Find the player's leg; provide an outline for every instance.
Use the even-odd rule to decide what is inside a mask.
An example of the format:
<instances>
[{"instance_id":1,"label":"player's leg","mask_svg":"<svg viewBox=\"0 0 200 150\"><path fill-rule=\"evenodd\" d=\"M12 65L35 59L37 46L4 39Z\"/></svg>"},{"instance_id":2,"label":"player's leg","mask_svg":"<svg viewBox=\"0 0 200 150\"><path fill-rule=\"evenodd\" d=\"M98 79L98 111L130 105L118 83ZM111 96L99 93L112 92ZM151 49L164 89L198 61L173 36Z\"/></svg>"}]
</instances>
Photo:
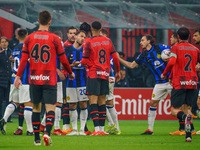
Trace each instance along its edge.
<instances>
[{"instance_id":1,"label":"player's leg","mask_svg":"<svg viewBox=\"0 0 200 150\"><path fill-rule=\"evenodd\" d=\"M69 102L69 104L70 116L71 114L70 119L72 126L72 131L68 134L66 135L78 135L77 122L78 118L77 107L77 102Z\"/></svg>"},{"instance_id":2,"label":"player's leg","mask_svg":"<svg viewBox=\"0 0 200 150\"><path fill-rule=\"evenodd\" d=\"M200 118L200 92L197 100L197 103L198 109L196 113L199 118ZM196 134L200 134L200 130L196 132Z\"/></svg>"},{"instance_id":3,"label":"player's leg","mask_svg":"<svg viewBox=\"0 0 200 150\"><path fill-rule=\"evenodd\" d=\"M46 129L45 133L43 137L43 141L44 141L46 146L50 146L52 141L51 140L50 135L52 128L54 124L55 114L55 109L56 105L55 104L57 100L57 85L53 86L47 85L45 86L44 84L43 89L43 97L45 105L46 111Z\"/></svg>"},{"instance_id":4,"label":"player's leg","mask_svg":"<svg viewBox=\"0 0 200 150\"><path fill-rule=\"evenodd\" d=\"M12 84L11 86L10 97L9 101L11 101L11 103L7 105L6 109L5 110L3 118L0 121L0 129L1 133L5 135L6 133L6 124L8 119L15 110L19 105L19 93L17 88Z\"/></svg>"},{"instance_id":5,"label":"player's leg","mask_svg":"<svg viewBox=\"0 0 200 150\"><path fill-rule=\"evenodd\" d=\"M41 105L42 105L41 103L43 92L42 86L36 85L30 85L30 97L33 104L33 105L32 122L34 135L35 137L34 141L34 145L41 145L41 142L39 134L40 132L40 119Z\"/></svg>"},{"instance_id":6,"label":"player's leg","mask_svg":"<svg viewBox=\"0 0 200 150\"><path fill-rule=\"evenodd\" d=\"M18 119L19 126L18 129L12 134L17 135L22 135L23 133L23 128L24 114L24 104L20 104L19 107L19 111L18 116L19 114Z\"/></svg>"},{"instance_id":7,"label":"player's leg","mask_svg":"<svg viewBox=\"0 0 200 150\"><path fill-rule=\"evenodd\" d=\"M157 113L156 114L157 108L157 106L159 102L161 99L165 99L168 94L168 90L171 89L171 85L168 83L164 83L162 84L156 84L153 90L152 96L152 100L150 102L150 106L148 114L148 130L147 130L143 133L141 134L144 135L152 135L154 134L153 131L154 124Z\"/></svg>"},{"instance_id":8,"label":"player's leg","mask_svg":"<svg viewBox=\"0 0 200 150\"><path fill-rule=\"evenodd\" d=\"M24 112L24 117L26 121L27 129L27 134L25 135L33 135L33 131L32 122L31 117L32 119L32 103L30 97L29 85L24 84L20 87L19 92L19 99L20 103L24 103L25 107Z\"/></svg>"},{"instance_id":9,"label":"player's leg","mask_svg":"<svg viewBox=\"0 0 200 150\"><path fill-rule=\"evenodd\" d=\"M63 99L62 101L63 97L62 86L62 82L57 82L57 99L55 111L55 119L54 126L54 130L53 134L56 135L66 135L66 133L62 132L60 129L61 112L62 111Z\"/></svg>"},{"instance_id":10,"label":"player's leg","mask_svg":"<svg viewBox=\"0 0 200 150\"><path fill-rule=\"evenodd\" d=\"M87 135L84 133L84 129L87 121L88 114L87 105L87 101L79 101L80 111L80 122L81 126L80 124L80 130L79 135Z\"/></svg>"},{"instance_id":11,"label":"player's leg","mask_svg":"<svg viewBox=\"0 0 200 150\"><path fill-rule=\"evenodd\" d=\"M40 125L40 132L44 132L46 127L46 110L45 112Z\"/></svg>"}]
</instances>

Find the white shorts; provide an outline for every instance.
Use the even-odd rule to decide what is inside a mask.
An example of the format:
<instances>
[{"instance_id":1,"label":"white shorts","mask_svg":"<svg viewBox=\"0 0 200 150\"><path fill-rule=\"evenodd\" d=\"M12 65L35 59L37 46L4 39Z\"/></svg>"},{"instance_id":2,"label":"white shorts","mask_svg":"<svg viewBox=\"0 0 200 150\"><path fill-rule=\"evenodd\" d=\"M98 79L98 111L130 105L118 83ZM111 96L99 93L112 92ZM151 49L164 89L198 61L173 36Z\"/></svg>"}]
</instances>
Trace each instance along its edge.
<instances>
[{"instance_id":1,"label":"white shorts","mask_svg":"<svg viewBox=\"0 0 200 150\"><path fill-rule=\"evenodd\" d=\"M168 93L171 95L172 86L169 84L169 82L165 83L156 84L154 87L152 95L152 100L158 100L165 99L167 97Z\"/></svg>"},{"instance_id":2,"label":"white shorts","mask_svg":"<svg viewBox=\"0 0 200 150\"><path fill-rule=\"evenodd\" d=\"M114 84L116 83L109 83L109 95L106 95L106 101L110 100L114 100L114 93L113 95L114 88Z\"/></svg>"},{"instance_id":3,"label":"white shorts","mask_svg":"<svg viewBox=\"0 0 200 150\"><path fill-rule=\"evenodd\" d=\"M30 97L29 86L30 85L25 85L21 84L23 85L19 87L19 91L14 85L15 84L11 84L10 93L9 99L10 103L12 101L18 103L23 103L31 101Z\"/></svg>"},{"instance_id":4,"label":"white shorts","mask_svg":"<svg viewBox=\"0 0 200 150\"><path fill-rule=\"evenodd\" d=\"M63 103L63 95L62 86L62 82L57 82L57 102L59 103Z\"/></svg>"},{"instance_id":5,"label":"white shorts","mask_svg":"<svg viewBox=\"0 0 200 150\"><path fill-rule=\"evenodd\" d=\"M75 103L79 101L87 101L89 100L86 94L86 87L80 87L76 88L66 88L67 102L70 103Z\"/></svg>"}]
</instances>

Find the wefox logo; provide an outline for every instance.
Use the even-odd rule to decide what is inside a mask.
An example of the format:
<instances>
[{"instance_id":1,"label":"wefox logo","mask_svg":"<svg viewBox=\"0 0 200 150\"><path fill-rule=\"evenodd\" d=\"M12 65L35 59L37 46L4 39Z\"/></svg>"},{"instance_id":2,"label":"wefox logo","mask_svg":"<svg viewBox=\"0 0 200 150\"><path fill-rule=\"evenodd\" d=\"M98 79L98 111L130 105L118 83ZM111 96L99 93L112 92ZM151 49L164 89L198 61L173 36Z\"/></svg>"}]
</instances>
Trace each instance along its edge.
<instances>
[{"instance_id":1,"label":"wefox logo","mask_svg":"<svg viewBox=\"0 0 200 150\"><path fill-rule=\"evenodd\" d=\"M30 75L31 80L50 80L50 76L43 76L43 74L39 74L41 75Z\"/></svg>"},{"instance_id":2,"label":"wefox logo","mask_svg":"<svg viewBox=\"0 0 200 150\"><path fill-rule=\"evenodd\" d=\"M97 75L110 76L108 75L110 74L105 71L97 71Z\"/></svg>"},{"instance_id":3,"label":"wefox logo","mask_svg":"<svg viewBox=\"0 0 200 150\"><path fill-rule=\"evenodd\" d=\"M189 80L191 81L180 81L180 84L183 85L197 85L196 81Z\"/></svg>"}]
</instances>

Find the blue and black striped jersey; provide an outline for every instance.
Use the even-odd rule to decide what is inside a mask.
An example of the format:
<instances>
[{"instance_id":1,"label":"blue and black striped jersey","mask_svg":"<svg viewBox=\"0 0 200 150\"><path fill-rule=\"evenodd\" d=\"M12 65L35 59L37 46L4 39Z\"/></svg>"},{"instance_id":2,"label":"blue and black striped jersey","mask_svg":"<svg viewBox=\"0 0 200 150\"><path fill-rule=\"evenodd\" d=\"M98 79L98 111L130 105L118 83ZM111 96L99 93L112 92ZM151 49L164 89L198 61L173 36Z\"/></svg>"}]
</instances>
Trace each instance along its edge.
<instances>
[{"instance_id":1,"label":"blue and black striped jersey","mask_svg":"<svg viewBox=\"0 0 200 150\"><path fill-rule=\"evenodd\" d=\"M111 55L110 62L111 68L110 73L110 77L114 77L114 64L112 56Z\"/></svg>"},{"instance_id":2,"label":"blue and black striped jersey","mask_svg":"<svg viewBox=\"0 0 200 150\"><path fill-rule=\"evenodd\" d=\"M17 73L21 58L22 51L23 45L23 43L19 43L14 49L12 55L13 59L14 57L13 69L12 80L12 84L14 84L14 81ZM29 84L29 62L27 62L27 64L23 73L21 77L22 84Z\"/></svg>"},{"instance_id":3,"label":"blue and black striped jersey","mask_svg":"<svg viewBox=\"0 0 200 150\"><path fill-rule=\"evenodd\" d=\"M136 58L135 62L138 64L146 63L149 68L150 68L154 75L156 82L157 83L164 83L168 82L168 77L166 80L162 80L160 76L161 76L161 75L165 69L167 64L167 62L163 61L161 58L161 52L165 49L170 49L170 47L166 45L153 45L150 51L145 50L144 52L140 53L140 55ZM169 76L170 72L168 75Z\"/></svg>"},{"instance_id":4,"label":"blue and black striped jersey","mask_svg":"<svg viewBox=\"0 0 200 150\"><path fill-rule=\"evenodd\" d=\"M61 70L61 63L57 55L56 63L57 69ZM61 82L62 81L58 75L57 73L57 82Z\"/></svg>"},{"instance_id":5,"label":"blue and black striped jersey","mask_svg":"<svg viewBox=\"0 0 200 150\"><path fill-rule=\"evenodd\" d=\"M72 71L73 71L75 75L75 79L73 80L69 80L69 78L67 78L67 83L66 87L84 87L86 86L85 82L86 84L86 71L85 67L83 67L80 63L80 65L73 67L72 66ZM75 49L73 45L72 46L66 47L65 52L67 56L69 63L72 64L74 60L77 61L81 61L83 52L83 47L82 47L79 49Z\"/></svg>"}]
</instances>

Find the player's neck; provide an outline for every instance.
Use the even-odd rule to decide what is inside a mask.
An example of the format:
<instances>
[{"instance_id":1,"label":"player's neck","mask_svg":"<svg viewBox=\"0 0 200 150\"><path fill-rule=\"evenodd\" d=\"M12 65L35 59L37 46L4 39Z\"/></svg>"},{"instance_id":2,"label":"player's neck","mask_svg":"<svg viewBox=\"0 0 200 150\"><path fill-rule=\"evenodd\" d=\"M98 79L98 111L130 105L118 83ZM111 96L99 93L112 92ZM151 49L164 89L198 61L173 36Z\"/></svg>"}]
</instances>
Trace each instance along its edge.
<instances>
[{"instance_id":1,"label":"player's neck","mask_svg":"<svg viewBox=\"0 0 200 150\"><path fill-rule=\"evenodd\" d=\"M75 49L80 49L82 45L81 45L76 42L75 41L73 45Z\"/></svg>"},{"instance_id":2,"label":"player's neck","mask_svg":"<svg viewBox=\"0 0 200 150\"><path fill-rule=\"evenodd\" d=\"M153 46L149 44L146 48L147 51L150 51L152 47Z\"/></svg>"},{"instance_id":3,"label":"player's neck","mask_svg":"<svg viewBox=\"0 0 200 150\"><path fill-rule=\"evenodd\" d=\"M188 40L180 40L180 43L188 43Z\"/></svg>"},{"instance_id":4,"label":"player's neck","mask_svg":"<svg viewBox=\"0 0 200 150\"><path fill-rule=\"evenodd\" d=\"M92 36L99 36L100 35L100 31L93 31L92 34Z\"/></svg>"},{"instance_id":5,"label":"player's neck","mask_svg":"<svg viewBox=\"0 0 200 150\"><path fill-rule=\"evenodd\" d=\"M19 39L19 43L24 43L24 39Z\"/></svg>"},{"instance_id":6,"label":"player's neck","mask_svg":"<svg viewBox=\"0 0 200 150\"><path fill-rule=\"evenodd\" d=\"M44 25L39 25L38 31L39 30L45 31L43 30L48 31L49 27L50 26Z\"/></svg>"}]
</instances>

